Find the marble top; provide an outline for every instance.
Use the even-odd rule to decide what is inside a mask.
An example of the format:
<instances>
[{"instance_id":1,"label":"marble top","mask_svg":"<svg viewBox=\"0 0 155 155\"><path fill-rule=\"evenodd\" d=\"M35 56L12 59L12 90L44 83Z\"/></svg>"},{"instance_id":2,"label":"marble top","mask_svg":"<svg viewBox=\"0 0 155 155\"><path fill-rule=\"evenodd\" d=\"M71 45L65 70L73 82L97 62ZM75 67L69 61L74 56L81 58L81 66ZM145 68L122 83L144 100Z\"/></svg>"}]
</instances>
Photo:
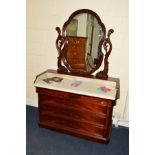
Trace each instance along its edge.
<instances>
[{"instance_id":1,"label":"marble top","mask_svg":"<svg viewBox=\"0 0 155 155\"><path fill-rule=\"evenodd\" d=\"M43 74L39 76L38 76L34 84L35 87L45 88L55 90L73 93L78 94L86 95L89 96L102 98L107 99L115 100L116 98L116 82L109 81L97 79L87 78L83 77L66 75L57 73L49 73L47 72Z\"/></svg>"}]
</instances>

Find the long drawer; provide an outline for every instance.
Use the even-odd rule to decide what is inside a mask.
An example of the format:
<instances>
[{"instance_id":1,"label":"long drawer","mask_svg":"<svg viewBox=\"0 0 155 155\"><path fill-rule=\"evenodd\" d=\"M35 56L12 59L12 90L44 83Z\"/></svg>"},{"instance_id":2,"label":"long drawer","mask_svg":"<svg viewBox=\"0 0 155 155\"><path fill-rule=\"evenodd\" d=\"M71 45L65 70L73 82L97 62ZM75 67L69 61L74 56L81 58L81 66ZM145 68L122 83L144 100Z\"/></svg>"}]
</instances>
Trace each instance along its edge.
<instances>
[{"instance_id":1,"label":"long drawer","mask_svg":"<svg viewBox=\"0 0 155 155\"><path fill-rule=\"evenodd\" d=\"M98 127L94 125L84 122L81 122L77 120L78 121L68 119L66 118L62 118L55 116L48 115L44 114L41 114L40 117L40 123L48 124L48 126L56 126L57 128L74 129L79 131L80 133L80 131L92 134L97 135L103 136L104 132L104 127Z\"/></svg>"},{"instance_id":2,"label":"long drawer","mask_svg":"<svg viewBox=\"0 0 155 155\"><path fill-rule=\"evenodd\" d=\"M40 114L42 115L55 116L59 116L61 118L68 118L73 120L77 120L83 122L85 122L99 126L104 127L104 125L106 121L106 115L103 115L103 116L87 111L83 111L83 110L81 111L80 109L76 109L63 106L59 106L59 104L54 104L56 103L50 104L49 104L44 101L42 101L41 109Z\"/></svg>"},{"instance_id":3,"label":"long drawer","mask_svg":"<svg viewBox=\"0 0 155 155\"><path fill-rule=\"evenodd\" d=\"M46 105L54 105L52 104L58 105L56 104L63 106L76 109L84 110L99 114L100 115L105 116L107 112L107 106L100 104L96 103L99 101L93 102L92 103L88 97L87 100L82 100L78 98L74 97L75 98L71 99L65 96L63 99L58 96L50 96L47 94L39 94L39 102L40 100L41 104ZM105 102L107 101L101 101L106 104Z\"/></svg>"},{"instance_id":4,"label":"long drawer","mask_svg":"<svg viewBox=\"0 0 155 155\"><path fill-rule=\"evenodd\" d=\"M92 97L84 95L77 94L66 92L54 90L50 90L45 88L37 88L36 90L39 94L43 94L48 95L52 97L56 97L62 99L62 100L67 99L68 99L73 102L76 100L77 101L82 101L83 103L87 103L89 104L90 102L91 106L96 105L96 106L98 105L104 107L108 106L112 106L113 105L111 100L104 99L96 97Z\"/></svg>"}]
</instances>

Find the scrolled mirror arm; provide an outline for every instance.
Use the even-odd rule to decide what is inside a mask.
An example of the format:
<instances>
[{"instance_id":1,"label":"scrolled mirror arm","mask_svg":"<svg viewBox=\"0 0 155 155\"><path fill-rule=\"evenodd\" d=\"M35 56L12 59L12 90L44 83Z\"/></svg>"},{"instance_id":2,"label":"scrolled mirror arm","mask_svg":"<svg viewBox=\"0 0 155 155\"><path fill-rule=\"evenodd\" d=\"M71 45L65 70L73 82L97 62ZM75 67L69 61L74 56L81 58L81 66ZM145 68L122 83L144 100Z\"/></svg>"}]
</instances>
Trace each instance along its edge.
<instances>
[{"instance_id":1,"label":"scrolled mirror arm","mask_svg":"<svg viewBox=\"0 0 155 155\"><path fill-rule=\"evenodd\" d=\"M112 44L110 39L110 35L115 31L112 29L111 28L108 32L108 33L107 37L103 43L104 48L106 52L105 58L105 62L109 64L108 59L109 56L111 52L112 48ZM109 46L109 51L108 49Z\"/></svg>"},{"instance_id":2,"label":"scrolled mirror arm","mask_svg":"<svg viewBox=\"0 0 155 155\"><path fill-rule=\"evenodd\" d=\"M56 46L58 53L58 58L57 56L58 59L57 64L58 68L58 72L61 73L67 73L68 71L64 65L63 67L61 63L62 53L62 47L65 43L65 36L64 38L61 34L61 29L58 27L56 27L56 31L58 32L58 36L56 40Z\"/></svg>"},{"instance_id":3,"label":"scrolled mirror arm","mask_svg":"<svg viewBox=\"0 0 155 155\"><path fill-rule=\"evenodd\" d=\"M113 31L115 30L111 29L109 30L108 31L108 35L107 35L110 40L110 35L115 32Z\"/></svg>"},{"instance_id":4,"label":"scrolled mirror arm","mask_svg":"<svg viewBox=\"0 0 155 155\"><path fill-rule=\"evenodd\" d=\"M103 45L105 51L104 66L104 70L97 73L96 76L98 78L108 79L108 75L109 65L108 58L112 50L112 44L110 38L111 34L115 31L112 29L111 28L108 32L107 36L102 45Z\"/></svg>"}]
</instances>

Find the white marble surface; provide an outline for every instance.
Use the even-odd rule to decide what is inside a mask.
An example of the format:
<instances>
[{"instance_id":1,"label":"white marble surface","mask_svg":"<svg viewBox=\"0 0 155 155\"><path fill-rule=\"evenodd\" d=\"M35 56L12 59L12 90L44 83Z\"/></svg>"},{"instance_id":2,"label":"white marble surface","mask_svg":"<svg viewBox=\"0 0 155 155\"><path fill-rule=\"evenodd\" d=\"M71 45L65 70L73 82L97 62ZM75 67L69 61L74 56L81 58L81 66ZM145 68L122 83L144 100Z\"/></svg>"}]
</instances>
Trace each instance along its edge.
<instances>
[{"instance_id":1,"label":"white marble surface","mask_svg":"<svg viewBox=\"0 0 155 155\"><path fill-rule=\"evenodd\" d=\"M86 95L88 96L99 97L101 98L115 100L116 96L116 82L114 82L103 80L87 78L77 76L73 76L61 74L55 73L45 73L43 74L37 78L34 84L35 87L47 88L48 89L56 90L73 93L78 94ZM42 80L47 78L51 78L53 77L59 77L64 79L60 82L53 82L49 84ZM97 89L102 86L106 86L106 87L111 89L110 91L106 92L104 92ZM76 81L80 81L82 82L79 86L75 87L74 87L70 85Z\"/></svg>"}]
</instances>

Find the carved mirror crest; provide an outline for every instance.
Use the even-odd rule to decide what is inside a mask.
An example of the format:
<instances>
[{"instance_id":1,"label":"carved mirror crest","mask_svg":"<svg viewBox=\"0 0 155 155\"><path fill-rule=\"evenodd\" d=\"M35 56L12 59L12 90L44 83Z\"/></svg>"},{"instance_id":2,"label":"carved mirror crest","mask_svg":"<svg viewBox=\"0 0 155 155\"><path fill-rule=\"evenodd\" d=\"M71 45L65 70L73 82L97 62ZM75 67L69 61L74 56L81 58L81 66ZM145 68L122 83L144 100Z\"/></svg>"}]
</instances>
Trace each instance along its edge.
<instances>
[{"instance_id":1,"label":"carved mirror crest","mask_svg":"<svg viewBox=\"0 0 155 155\"><path fill-rule=\"evenodd\" d=\"M68 19L64 24L62 28L62 33L60 28L56 27L57 33L58 31L58 36L56 41L56 45L58 52L58 72L61 73L69 73L77 75L88 76L90 75L98 69L101 65L104 59L104 66L103 70L97 73L96 76L98 78L107 79L108 77L108 58L111 52L112 48L112 44L110 40L110 35L115 31L111 28L106 35L106 29L100 18L96 13L91 10L85 9L74 11Z\"/></svg>"}]
</instances>

